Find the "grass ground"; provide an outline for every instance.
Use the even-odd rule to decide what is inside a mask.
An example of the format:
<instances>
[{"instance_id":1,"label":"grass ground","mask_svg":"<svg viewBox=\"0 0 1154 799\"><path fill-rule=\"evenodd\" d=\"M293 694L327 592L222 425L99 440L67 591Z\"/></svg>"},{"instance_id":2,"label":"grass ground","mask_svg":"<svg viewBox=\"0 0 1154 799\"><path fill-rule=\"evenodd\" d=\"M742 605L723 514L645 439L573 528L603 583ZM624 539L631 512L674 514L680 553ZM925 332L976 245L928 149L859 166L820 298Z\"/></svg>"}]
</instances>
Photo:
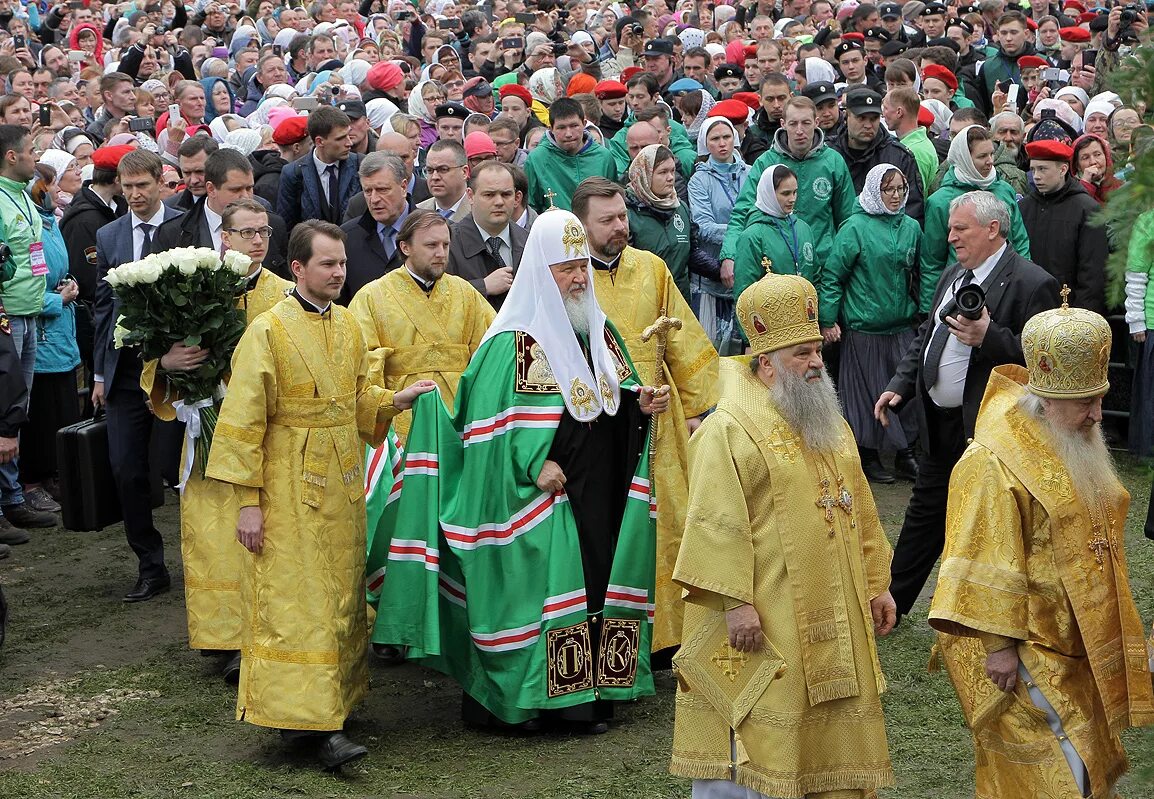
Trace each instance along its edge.
<instances>
[{"instance_id":1,"label":"grass ground","mask_svg":"<svg viewBox=\"0 0 1154 799\"><path fill-rule=\"evenodd\" d=\"M143 605L125 606L118 600L135 573L119 528L98 533L43 532L0 565L0 576L13 608L8 641L0 656L0 797L27 799L161 799L271 799L275 797L354 797L570 799L682 799L689 794L688 782L667 774L673 711L673 682L666 672L658 678L658 696L623 708L609 734L594 738L550 737L527 739L482 735L464 729L458 720L459 692L449 681L410 665L391 669L374 665L371 697L350 723L352 736L370 746L370 757L340 777L319 772L308 757L285 751L270 732L232 721L235 693L210 673L211 661L187 650L180 580L170 594ZM925 669L933 636L922 617L909 619L879 647L890 688L885 698L891 754L899 785L883 793L883 799L959 799L972 796L972 747L945 674ZM1132 582L1144 620L1154 619L1154 545L1140 536L1148 498L1149 474L1134 465L1123 465L1123 476L1135 499L1126 534ZM1126 799L1154 799L1154 727L1125 735L1133 769L1121 789ZM887 531L897 536L909 487L881 487L876 494ZM176 510L172 502L157 514L173 561L176 557Z\"/></svg>"}]
</instances>

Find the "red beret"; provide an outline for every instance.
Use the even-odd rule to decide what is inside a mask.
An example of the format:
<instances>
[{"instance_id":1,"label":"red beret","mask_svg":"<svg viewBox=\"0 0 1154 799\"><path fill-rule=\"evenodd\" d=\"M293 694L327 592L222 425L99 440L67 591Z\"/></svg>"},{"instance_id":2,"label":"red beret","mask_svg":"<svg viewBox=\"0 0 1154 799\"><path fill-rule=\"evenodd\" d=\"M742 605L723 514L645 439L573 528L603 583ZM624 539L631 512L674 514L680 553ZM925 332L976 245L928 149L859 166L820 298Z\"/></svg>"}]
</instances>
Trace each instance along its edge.
<instances>
[{"instance_id":1,"label":"red beret","mask_svg":"<svg viewBox=\"0 0 1154 799\"><path fill-rule=\"evenodd\" d=\"M1087 12L1087 10L1085 5L1077 0L1065 0L1062 5L1062 9L1064 10L1072 8L1077 10L1079 14Z\"/></svg>"},{"instance_id":2,"label":"red beret","mask_svg":"<svg viewBox=\"0 0 1154 799\"><path fill-rule=\"evenodd\" d=\"M1046 139L1040 139L1025 144L1026 155L1031 159L1069 163L1073 155L1073 150L1071 146L1061 141Z\"/></svg>"},{"instance_id":3,"label":"red beret","mask_svg":"<svg viewBox=\"0 0 1154 799\"><path fill-rule=\"evenodd\" d=\"M499 96L502 100L510 96L519 98L528 106L532 106L533 100L532 95L526 87L516 83L510 83L501 87L499 91Z\"/></svg>"},{"instance_id":4,"label":"red beret","mask_svg":"<svg viewBox=\"0 0 1154 799\"><path fill-rule=\"evenodd\" d=\"M760 95L756 92L738 92L732 95L732 99L742 102L755 112L761 108Z\"/></svg>"},{"instance_id":5,"label":"red beret","mask_svg":"<svg viewBox=\"0 0 1154 799\"><path fill-rule=\"evenodd\" d=\"M749 44L745 46L743 51L746 59L751 58L756 58L757 54L758 44Z\"/></svg>"},{"instance_id":6,"label":"red beret","mask_svg":"<svg viewBox=\"0 0 1154 799\"><path fill-rule=\"evenodd\" d=\"M923 106L919 106L918 116L917 121L919 125L926 128L931 128L935 121L934 114L927 108Z\"/></svg>"},{"instance_id":7,"label":"red beret","mask_svg":"<svg viewBox=\"0 0 1154 799\"><path fill-rule=\"evenodd\" d=\"M927 78L934 78L942 82L953 91L958 90L958 79L954 73L941 65L933 64L929 64L922 68L922 76L923 80Z\"/></svg>"},{"instance_id":8,"label":"red beret","mask_svg":"<svg viewBox=\"0 0 1154 799\"><path fill-rule=\"evenodd\" d=\"M289 117L281 121L274 130L273 139L275 143L281 146L287 146L297 143L307 137L307 117L297 115Z\"/></svg>"},{"instance_id":9,"label":"red beret","mask_svg":"<svg viewBox=\"0 0 1154 799\"><path fill-rule=\"evenodd\" d=\"M1019 58L1017 62L1020 69L1043 68L1049 66L1049 62L1041 57L1034 55L1026 55Z\"/></svg>"},{"instance_id":10,"label":"red beret","mask_svg":"<svg viewBox=\"0 0 1154 799\"><path fill-rule=\"evenodd\" d=\"M723 117L736 124L745 124L748 120L750 110L748 105L738 100L732 98L717 102L708 113L706 117Z\"/></svg>"},{"instance_id":11,"label":"red beret","mask_svg":"<svg viewBox=\"0 0 1154 799\"><path fill-rule=\"evenodd\" d=\"M1085 43L1090 41L1091 35L1089 31L1079 27L1066 27L1060 29L1059 33L1062 40L1067 42L1076 43Z\"/></svg>"},{"instance_id":12,"label":"red beret","mask_svg":"<svg viewBox=\"0 0 1154 799\"><path fill-rule=\"evenodd\" d=\"M602 80L595 85L593 94L599 99L620 99L627 95L627 88L623 83L613 80Z\"/></svg>"},{"instance_id":13,"label":"red beret","mask_svg":"<svg viewBox=\"0 0 1154 799\"><path fill-rule=\"evenodd\" d=\"M621 82L626 83L636 75L645 71L642 67L634 66L623 69L621 73Z\"/></svg>"},{"instance_id":14,"label":"red beret","mask_svg":"<svg viewBox=\"0 0 1154 799\"><path fill-rule=\"evenodd\" d=\"M842 33L842 41L855 41L864 45L865 37L863 33L857 32Z\"/></svg>"},{"instance_id":15,"label":"red beret","mask_svg":"<svg viewBox=\"0 0 1154 799\"><path fill-rule=\"evenodd\" d=\"M1098 14L1091 12L1080 13L1076 19L1079 25L1093 22L1098 16Z\"/></svg>"},{"instance_id":16,"label":"red beret","mask_svg":"<svg viewBox=\"0 0 1154 799\"><path fill-rule=\"evenodd\" d=\"M372 89L380 91L387 91L401 85L404 80L404 74L400 67L388 61L382 61L373 65L367 73L366 82Z\"/></svg>"},{"instance_id":17,"label":"red beret","mask_svg":"<svg viewBox=\"0 0 1154 799\"><path fill-rule=\"evenodd\" d=\"M136 145L132 144L124 144L126 145L106 146L100 147L95 150L92 155L93 167L106 170L116 171L121 159L128 153L136 149Z\"/></svg>"},{"instance_id":18,"label":"red beret","mask_svg":"<svg viewBox=\"0 0 1154 799\"><path fill-rule=\"evenodd\" d=\"M1028 30L1033 31L1038 30L1038 23L1031 18L1026 18L1026 25Z\"/></svg>"}]
</instances>

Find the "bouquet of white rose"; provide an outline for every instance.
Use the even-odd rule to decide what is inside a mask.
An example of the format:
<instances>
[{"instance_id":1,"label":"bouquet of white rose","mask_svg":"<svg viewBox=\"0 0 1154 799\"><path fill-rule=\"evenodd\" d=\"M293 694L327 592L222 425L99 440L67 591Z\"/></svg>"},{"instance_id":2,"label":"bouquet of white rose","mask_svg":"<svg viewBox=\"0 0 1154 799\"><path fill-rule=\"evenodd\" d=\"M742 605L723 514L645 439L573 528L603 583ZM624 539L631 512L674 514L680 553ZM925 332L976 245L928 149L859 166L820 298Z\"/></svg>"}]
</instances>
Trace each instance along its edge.
<instances>
[{"instance_id":1,"label":"bouquet of white rose","mask_svg":"<svg viewBox=\"0 0 1154 799\"><path fill-rule=\"evenodd\" d=\"M208 248L177 248L111 269L105 278L120 302L120 314L114 333L115 347L137 347L145 361L161 359L176 341L208 350L209 356L196 370L164 372L169 385L181 398L173 403L178 418L186 423L187 443L180 484L187 482L195 457L203 476L222 397L223 378L229 369L232 354L246 326L245 312L236 306L251 265L250 257L231 250L223 256Z\"/></svg>"}]
</instances>

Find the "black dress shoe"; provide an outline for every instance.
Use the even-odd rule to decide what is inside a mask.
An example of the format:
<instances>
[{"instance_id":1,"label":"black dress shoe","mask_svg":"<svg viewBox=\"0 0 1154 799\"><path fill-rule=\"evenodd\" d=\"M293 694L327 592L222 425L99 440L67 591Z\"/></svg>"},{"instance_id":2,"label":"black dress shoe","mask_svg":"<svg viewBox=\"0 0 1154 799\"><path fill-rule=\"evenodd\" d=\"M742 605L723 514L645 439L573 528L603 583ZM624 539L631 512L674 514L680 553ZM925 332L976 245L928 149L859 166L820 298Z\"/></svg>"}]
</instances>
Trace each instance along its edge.
<instances>
[{"instance_id":1,"label":"black dress shoe","mask_svg":"<svg viewBox=\"0 0 1154 799\"><path fill-rule=\"evenodd\" d=\"M227 660L221 672L225 682L230 685L238 685L239 681L241 666L241 655L238 651L231 658Z\"/></svg>"},{"instance_id":2,"label":"black dress shoe","mask_svg":"<svg viewBox=\"0 0 1154 799\"><path fill-rule=\"evenodd\" d=\"M59 522L55 514L33 509L27 502L3 506L2 511L5 518L15 527L25 529L50 528L58 526Z\"/></svg>"},{"instance_id":3,"label":"black dress shoe","mask_svg":"<svg viewBox=\"0 0 1154 799\"><path fill-rule=\"evenodd\" d=\"M334 770L346 764L362 758L368 754L367 748L352 741L340 731L329 735L320 743L317 754L322 765L327 769Z\"/></svg>"},{"instance_id":4,"label":"black dress shoe","mask_svg":"<svg viewBox=\"0 0 1154 799\"><path fill-rule=\"evenodd\" d=\"M599 735L607 733L609 729L608 723L603 721L591 722L584 726L581 732L587 735Z\"/></svg>"},{"instance_id":5,"label":"black dress shoe","mask_svg":"<svg viewBox=\"0 0 1154 799\"><path fill-rule=\"evenodd\" d=\"M168 590L172 583L168 576L154 578L140 578L132 590L123 597L123 601L129 603L146 601Z\"/></svg>"},{"instance_id":6,"label":"black dress shoe","mask_svg":"<svg viewBox=\"0 0 1154 799\"><path fill-rule=\"evenodd\" d=\"M913 448L911 447L898 452L895 458L895 473L898 478L910 481L916 481L919 468Z\"/></svg>"},{"instance_id":7,"label":"black dress shoe","mask_svg":"<svg viewBox=\"0 0 1154 799\"><path fill-rule=\"evenodd\" d=\"M387 644L381 644L371 643L372 650L376 657L388 665L393 666L403 664L407 656L407 647Z\"/></svg>"},{"instance_id":8,"label":"black dress shoe","mask_svg":"<svg viewBox=\"0 0 1154 799\"><path fill-rule=\"evenodd\" d=\"M885 484L892 484L896 482L894 475L886 469L882 463L877 450L866 448L859 448L863 472L870 482Z\"/></svg>"}]
</instances>

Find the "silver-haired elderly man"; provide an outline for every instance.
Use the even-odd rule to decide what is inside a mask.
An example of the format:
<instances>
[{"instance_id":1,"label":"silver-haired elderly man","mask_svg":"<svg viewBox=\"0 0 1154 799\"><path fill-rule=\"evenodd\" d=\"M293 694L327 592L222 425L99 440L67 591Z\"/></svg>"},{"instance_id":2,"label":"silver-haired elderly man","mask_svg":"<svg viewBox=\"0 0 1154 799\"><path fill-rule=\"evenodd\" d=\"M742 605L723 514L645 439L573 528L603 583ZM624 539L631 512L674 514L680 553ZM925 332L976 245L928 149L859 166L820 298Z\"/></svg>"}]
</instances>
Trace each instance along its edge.
<instances>
[{"instance_id":1,"label":"silver-haired elderly man","mask_svg":"<svg viewBox=\"0 0 1154 799\"><path fill-rule=\"evenodd\" d=\"M891 588L899 617L910 612L943 549L949 476L974 431L976 415L991 372L998 365L1024 362L1020 334L1028 318L1059 305L1059 285L1045 270L1017 254L1007 239L1010 228L1010 209L992 193L976 190L956 197L949 206L948 241L955 251L958 262L944 269L934 295L932 315L923 323L893 378L875 406L875 415L885 425L889 414L911 400L916 403L920 432L919 470L891 566Z\"/></svg>"}]
</instances>

